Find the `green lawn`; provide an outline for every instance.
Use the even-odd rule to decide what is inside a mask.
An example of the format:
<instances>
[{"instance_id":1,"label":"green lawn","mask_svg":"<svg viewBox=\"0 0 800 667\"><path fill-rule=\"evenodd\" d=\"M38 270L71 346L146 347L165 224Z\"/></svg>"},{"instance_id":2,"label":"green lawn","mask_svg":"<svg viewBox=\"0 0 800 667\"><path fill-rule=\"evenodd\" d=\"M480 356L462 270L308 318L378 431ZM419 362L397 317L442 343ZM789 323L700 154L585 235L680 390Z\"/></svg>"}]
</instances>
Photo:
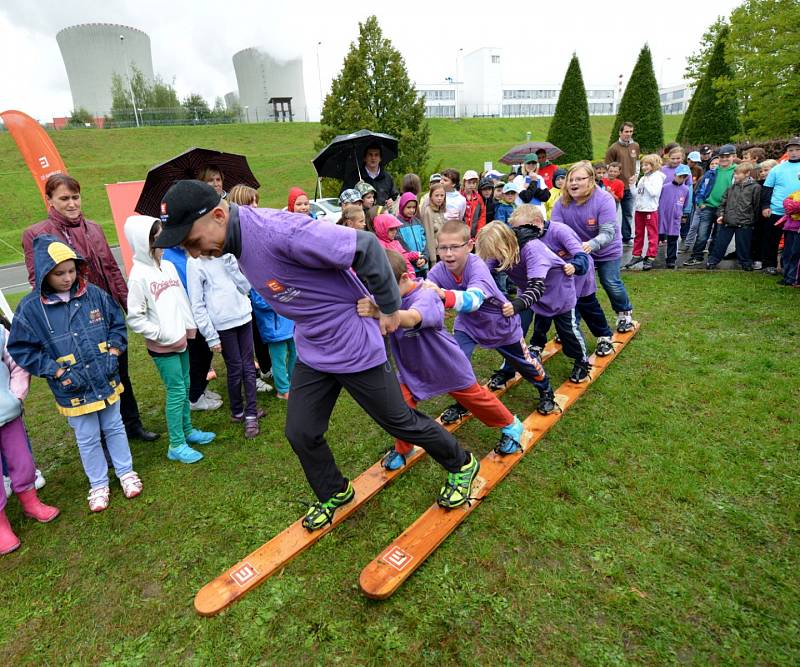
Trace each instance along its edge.
<instances>
[{"instance_id":1,"label":"green lawn","mask_svg":"<svg viewBox=\"0 0 800 667\"><path fill-rule=\"evenodd\" d=\"M208 147L247 155L251 167L261 183L262 205L284 207L289 187L298 185L313 193L315 177L311 162L320 127L317 123L266 124L162 127L110 130L66 130L53 133L52 137L70 172L81 182L85 214L102 225L111 243L117 242L104 185L108 183L144 179L149 168L193 146ZM525 141L528 130L536 141L546 136L550 118L430 120L432 132L430 166L482 169L484 161L497 161L510 146ZM0 264L21 260L20 236L24 228L44 217L44 206L34 182L9 134L4 132L0 134L0 190L10 194L4 210L5 222L0 230ZM614 118L610 117L592 117L595 156L602 157ZM672 140L677 132L681 116L665 116L665 139Z\"/></svg>"},{"instance_id":2,"label":"green lawn","mask_svg":"<svg viewBox=\"0 0 800 667\"><path fill-rule=\"evenodd\" d=\"M356 586L360 570L431 503L443 475L429 459L415 467L283 571L219 617L202 619L192 611L193 594L207 582L302 514L296 500L311 499L299 466L282 434L285 404L272 397L259 399L269 409L262 438L246 442L224 413L197 415L195 424L219 432L202 463L188 467L166 461L165 444L133 444L135 464L146 486L142 497L128 502L114 486L110 510L90 517L85 503L86 485L71 433L41 381L36 381L25 410L36 453L49 481L41 496L63 510L51 526L24 520L13 497L7 511L24 544L19 551L0 558L0 664L304 664L557 665L800 664L799 489L796 390L800 353L790 334L796 327L800 291L780 288L762 274L653 271L625 276L643 330L539 445L391 599L380 603L364 599ZM376 460L391 441L345 397L333 415L329 437L344 473L354 476ZM147 425L163 430L161 386L138 336L132 342L132 373ZM497 433L472 422L458 433L464 444L482 455L492 449ZM535 407L530 389L520 385L505 401L521 417ZM568 376L569 365L560 356L547 363L556 386ZM497 360L483 350L475 357L478 372L485 377ZM422 407L434 413L446 404L439 399Z\"/></svg>"}]
</instances>

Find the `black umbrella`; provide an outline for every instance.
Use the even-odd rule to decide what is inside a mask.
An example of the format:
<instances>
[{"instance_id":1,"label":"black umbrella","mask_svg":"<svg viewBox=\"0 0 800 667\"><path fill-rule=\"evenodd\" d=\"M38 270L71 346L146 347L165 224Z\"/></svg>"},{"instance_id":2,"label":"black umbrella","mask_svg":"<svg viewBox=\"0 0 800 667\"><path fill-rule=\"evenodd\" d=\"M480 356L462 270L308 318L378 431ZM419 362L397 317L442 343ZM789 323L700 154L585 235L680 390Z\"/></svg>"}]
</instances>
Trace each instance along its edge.
<instances>
[{"instance_id":1,"label":"black umbrella","mask_svg":"<svg viewBox=\"0 0 800 667\"><path fill-rule=\"evenodd\" d=\"M358 171L361 179L360 168L365 149L372 145L378 145L381 150L381 161L384 166L398 156L398 140L392 136L363 129L356 132L344 135L338 135L311 161L319 177L329 177L344 180L347 174Z\"/></svg>"},{"instance_id":2,"label":"black umbrella","mask_svg":"<svg viewBox=\"0 0 800 667\"><path fill-rule=\"evenodd\" d=\"M260 184L253 174L244 156L207 149L194 147L152 168L148 172L142 192L135 208L136 212L147 216L159 217L161 200L166 192L176 181L186 179L195 179L201 170L207 167L214 167L222 173L224 186L227 191L235 185L242 184L259 189Z\"/></svg>"}]
</instances>

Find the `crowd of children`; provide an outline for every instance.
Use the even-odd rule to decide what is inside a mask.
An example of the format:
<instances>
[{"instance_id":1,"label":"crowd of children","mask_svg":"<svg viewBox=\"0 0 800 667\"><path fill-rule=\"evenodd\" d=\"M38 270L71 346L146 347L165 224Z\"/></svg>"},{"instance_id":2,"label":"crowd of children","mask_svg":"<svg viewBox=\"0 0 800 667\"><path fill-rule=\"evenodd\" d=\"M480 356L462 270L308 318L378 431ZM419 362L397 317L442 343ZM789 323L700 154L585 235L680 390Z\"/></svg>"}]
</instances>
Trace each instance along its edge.
<instances>
[{"instance_id":1,"label":"crowd of children","mask_svg":"<svg viewBox=\"0 0 800 667\"><path fill-rule=\"evenodd\" d=\"M496 451L503 456L519 451L522 425L493 395L517 372L537 390L537 411L545 415L557 409L551 384L540 358L551 324L573 366L569 380L579 384L590 376L589 350L579 325L582 319L596 340L595 355L613 355L612 329L597 298L595 270L616 314L616 331L632 329L632 306L620 273L623 246L633 246L626 269L652 270L663 247L666 268L677 268L679 251L691 253L682 265L715 269L726 257L732 240L740 268L781 275L782 285L797 285L800 252L800 137L788 141L784 161L767 160L759 148L738 158L733 144L685 154L681 146L668 145L661 154L638 155L626 183L626 162L576 163L566 170L548 162L545 150L525 157L520 172L503 178L500 172L446 169L431 176L424 194L418 175L405 175L402 192L385 206L375 204L376 188L361 180L340 195L342 231L330 236L336 242L368 231L385 253L401 300L394 328L385 328L407 406L446 393L457 401L440 416L444 424L458 421L469 411L486 424L501 429ZM128 345L128 329L141 336L164 384L169 460L193 464L204 457L197 447L211 443L216 435L193 427L191 410L220 408L224 399L207 388L212 355L220 352L227 368L227 398L231 421L243 424L245 438L257 437L263 412L256 400L269 371L280 399L289 399L296 365L304 375L347 371L315 363L308 322L337 337L329 322L298 307L299 326L287 316L285 287L276 281L252 286L242 269L242 253L218 252L191 258L181 247L159 248L162 220L133 215L124 226L134 256L124 303L108 294L92 265L63 238L45 233L29 239L34 290L20 302L12 321L0 328L0 453L13 490L29 517L49 522L59 511L40 502L34 487L35 466L20 410L31 374L47 379L57 406L75 432L79 455L89 482L89 509L102 512L110 503L109 462L127 499L141 494L143 485L134 468L119 399L127 387L120 377L120 359ZM450 472L439 503L450 508L465 502L477 470L474 458L408 415L397 429L378 405L364 408L398 438L382 461L390 471L402 467L413 448L408 436L422 428L423 439ZM362 318L384 318L375 285L357 255L350 273L331 263L330 277L352 297L352 311ZM353 498L350 482L319 477L304 466L320 501L306 516L305 526L313 531L329 522L336 508ZM241 211L258 206L258 192L240 184L225 193L223 173L207 168L201 178L213 188L196 196L228 200L238 225ZM498 351L504 362L485 388L478 383L470 362L476 346ZM20 545L4 513L7 492L0 492L0 554ZM311 216L309 196L298 187L288 192L287 210L296 216ZM312 456L297 423L286 430L300 458ZM630 192L634 223L629 240L623 238L625 205ZM456 312L452 335L444 326L446 309ZM373 345L376 360L386 351Z\"/></svg>"}]
</instances>

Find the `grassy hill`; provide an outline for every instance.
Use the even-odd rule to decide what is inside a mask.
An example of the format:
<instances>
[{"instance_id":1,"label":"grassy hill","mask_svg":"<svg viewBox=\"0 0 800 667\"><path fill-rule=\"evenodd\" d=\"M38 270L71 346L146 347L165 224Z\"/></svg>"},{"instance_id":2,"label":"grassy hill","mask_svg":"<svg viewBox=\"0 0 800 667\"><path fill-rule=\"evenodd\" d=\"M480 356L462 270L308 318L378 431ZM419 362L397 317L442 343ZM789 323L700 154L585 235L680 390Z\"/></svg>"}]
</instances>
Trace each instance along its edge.
<instances>
[{"instance_id":1,"label":"grassy hill","mask_svg":"<svg viewBox=\"0 0 800 667\"><path fill-rule=\"evenodd\" d=\"M317 123L273 124L162 127L110 130L69 130L53 133L53 139L71 174L82 183L85 214L102 225L112 244L116 239L104 183L143 179L149 168L193 146L208 147L247 155L252 169L261 183L261 202L268 206L284 206L288 189L295 184L313 191L315 175L310 162L315 153L313 146L320 130ZM484 161L496 162L510 146L525 141L528 130L536 140L545 137L551 118L516 118L512 119L467 119L455 120L435 119L430 121L432 133L430 166L482 169ZM20 235L25 226L44 218L44 207L33 180L9 134L1 133L0 141L0 190L11 194L4 211L6 222L0 230L0 264L21 260ZM601 157L604 153L613 117L592 117L595 156ZM680 123L681 116L665 116L665 140L673 140Z\"/></svg>"}]
</instances>

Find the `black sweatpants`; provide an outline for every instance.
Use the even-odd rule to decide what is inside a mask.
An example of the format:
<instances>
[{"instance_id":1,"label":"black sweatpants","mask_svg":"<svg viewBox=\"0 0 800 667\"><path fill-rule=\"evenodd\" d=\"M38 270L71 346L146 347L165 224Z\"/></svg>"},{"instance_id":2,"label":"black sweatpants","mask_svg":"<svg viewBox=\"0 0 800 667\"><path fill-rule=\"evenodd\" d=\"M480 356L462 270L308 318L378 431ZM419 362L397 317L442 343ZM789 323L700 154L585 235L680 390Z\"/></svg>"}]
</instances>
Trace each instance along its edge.
<instances>
[{"instance_id":1,"label":"black sweatpants","mask_svg":"<svg viewBox=\"0 0 800 667\"><path fill-rule=\"evenodd\" d=\"M213 355L209 347L205 338L197 331L195 338L187 340L187 350L189 355L190 373L190 383L189 398L190 402L195 402L202 396L206 389L208 384L207 376L210 368Z\"/></svg>"},{"instance_id":2,"label":"black sweatpants","mask_svg":"<svg viewBox=\"0 0 800 667\"><path fill-rule=\"evenodd\" d=\"M120 397L120 407L122 419L125 426L126 430L135 429L142 426L139 410L129 375L128 353L127 349L118 357L118 368L121 382L124 386L124 390Z\"/></svg>"},{"instance_id":3,"label":"black sweatpants","mask_svg":"<svg viewBox=\"0 0 800 667\"><path fill-rule=\"evenodd\" d=\"M252 331L254 347L255 357L258 363L260 371L265 374L271 370L271 361L268 344L262 340L255 318L254 316L251 322L252 322Z\"/></svg>"},{"instance_id":4,"label":"black sweatpants","mask_svg":"<svg viewBox=\"0 0 800 667\"><path fill-rule=\"evenodd\" d=\"M374 421L393 437L420 446L449 472L456 472L466 463L468 455L461 447L455 437L429 417L407 406L403 398L397 378L389 362L364 371L340 374L321 372L310 367L297 360L291 382L285 428L285 434L300 461L309 483L318 499L323 502L344 488L346 480L337 467L325 435L329 425L330 414L343 387Z\"/></svg>"},{"instance_id":5,"label":"black sweatpants","mask_svg":"<svg viewBox=\"0 0 800 667\"><path fill-rule=\"evenodd\" d=\"M574 360L585 362L587 358L586 346L575 316L575 309L551 317L535 314L533 321L533 333L531 339L531 344L543 349L547 342L547 335L551 325L554 324L558 335L561 341L564 355Z\"/></svg>"}]
</instances>

